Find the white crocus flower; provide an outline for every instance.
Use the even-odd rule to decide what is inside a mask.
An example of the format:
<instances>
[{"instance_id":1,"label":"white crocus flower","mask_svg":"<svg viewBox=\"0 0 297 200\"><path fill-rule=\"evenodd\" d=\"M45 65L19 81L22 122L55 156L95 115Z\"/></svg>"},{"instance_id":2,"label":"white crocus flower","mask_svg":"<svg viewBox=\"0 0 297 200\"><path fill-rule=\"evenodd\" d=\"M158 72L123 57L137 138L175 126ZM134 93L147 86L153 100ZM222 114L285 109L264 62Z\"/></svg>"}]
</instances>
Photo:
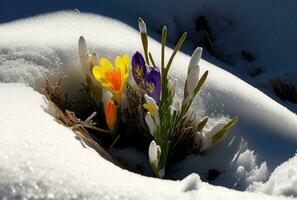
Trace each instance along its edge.
<instances>
[{"instance_id":1,"label":"white crocus flower","mask_svg":"<svg viewBox=\"0 0 297 200\"><path fill-rule=\"evenodd\" d=\"M85 40L83 36L80 36L78 44L79 49L79 53L80 57L87 57L88 55L87 49L87 45Z\"/></svg>"},{"instance_id":2,"label":"white crocus flower","mask_svg":"<svg viewBox=\"0 0 297 200\"><path fill-rule=\"evenodd\" d=\"M78 47L79 51L81 65L84 73L88 74L89 76L90 74L90 72L89 68L91 63L92 58L91 54L90 56L87 49L87 45L85 40L83 36L80 36L78 43Z\"/></svg>"},{"instance_id":3,"label":"white crocus flower","mask_svg":"<svg viewBox=\"0 0 297 200\"><path fill-rule=\"evenodd\" d=\"M208 149L214 144L213 137L223 128L225 124L224 123L220 123L216 125L202 134L197 134L196 137L196 141L202 140L201 141L201 151L204 151Z\"/></svg>"},{"instance_id":4,"label":"white crocus flower","mask_svg":"<svg viewBox=\"0 0 297 200\"><path fill-rule=\"evenodd\" d=\"M92 66L98 66L99 65L99 61L96 53L92 53L92 64L91 62Z\"/></svg>"},{"instance_id":5,"label":"white crocus flower","mask_svg":"<svg viewBox=\"0 0 297 200\"><path fill-rule=\"evenodd\" d=\"M186 82L185 93L184 98L183 105L187 105L193 96L193 94L194 90L198 83L199 79L200 68L198 64L201 58L203 48L199 47L197 48L196 48L192 55L190 62L189 61L188 72Z\"/></svg>"},{"instance_id":6,"label":"white crocus flower","mask_svg":"<svg viewBox=\"0 0 297 200\"><path fill-rule=\"evenodd\" d=\"M156 126L160 126L160 119L159 112L159 108L156 102L153 98L146 94L144 95L146 103L143 105L145 109L147 109L150 113L152 117L153 118L156 125Z\"/></svg>"},{"instance_id":7,"label":"white crocus flower","mask_svg":"<svg viewBox=\"0 0 297 200\"><path fill-rule=\"evenodd\" d=\"M138 24L140 32L143 33L147 34L147 28L145 23L142 19L142 18L139 17L138 20Z\"/></svg>"},{"instance_id":8,"label":"white crocus flower","mask_svg":"<svg viewBox=\"0 0 297 200\"><path fill-rule=\"evenodd\" d=\"M157 128L155 123L152 117L150 112L147 112L145 118L146 124L148 125L149 129L150 132L153 137L154 137L157 131Z\"/></svg>"},{"instance_id":9,"label":"white crocus flower","mask_svg":"<svg viewBox=\"0 0 297 200\"><path fill-rule=\"evenodd\" d=\"M146 94L144 95L146 103L156 105L157 106L156 102L153 98Z\"/></svg>"},{"instance_id":10,"label":"white crocus flower","mask_svg":"<svg viewBox=\"0 0 297 200\"><path fill-rule=\"evenodd\" d=\"M154 140L150 143L149 148L149 152L148 152L150 164L153 171L155 175L160 176L158 177L163 177L164 175L165 170L159 170L159 162L161 154L161 149L159 145L158 146Z\"/></svg>"},{"instance_id":11,"label":"white crocus flower","mask_svg":"<svg viewBox=\"0 0 297 200\"><path fill-rule=\"evenodd\" d=\"M90 54L87 49L87 45L86 41L83 36L80 36L78 43L78 47L80 60L82 70L84 75L85 75L86 85L88 89L89 94L96 104L98 107L101 100L101 94L102 96L101 90L101 86L99 82L95 79L92 73L92 68L94 65L98 65L98 58L96 54L97 53L94 53Z\"/></svg>"}]
</instances>

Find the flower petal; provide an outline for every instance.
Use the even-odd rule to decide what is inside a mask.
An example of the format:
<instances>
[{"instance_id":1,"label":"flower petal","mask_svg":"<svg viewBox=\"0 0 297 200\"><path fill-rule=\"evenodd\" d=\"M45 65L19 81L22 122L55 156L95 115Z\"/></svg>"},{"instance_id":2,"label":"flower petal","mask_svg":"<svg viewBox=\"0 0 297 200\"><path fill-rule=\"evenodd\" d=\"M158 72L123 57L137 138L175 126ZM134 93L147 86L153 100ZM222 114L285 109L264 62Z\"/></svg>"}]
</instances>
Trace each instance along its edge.
<instances>
[{"instance_id":1,"label":"flower petal","mask_svg":"<svg viewBox=\"0 0 297 200\"><path fill-rule=\"evenodd\" d=\"M105 73L105 68L103 67L98 66L94 66L92 70L92 72L95 78L99 81L101 81Z\"/></svg>"},{"instance_id":2,"label":"flower petal","mask_svg":"<svg viewBox=\"0 0 297 200\"><path fill-rule=\"evenodd\" d=\"M122 59L126 68L126 72L128 72L129 71L130 59L128 55L129 54L124 54L122 57Z\"/></svg>"},{"instance_id":3,"label":"flower petal","mask_svg":"<svg viewBox=\"0 0 297 200\"><path fill-rule=\"evenodd\" d=\"M156 67L153 68L152 67L148 73L147 73L145 78L146 80L147 86L147 90L148 94L152 97L157 101L159 101L161 88L161 79L160 70Z\"/></svg>"},{"instance_id":4,"label":"flower petal","mask_svg":"<svg viewBox=\"0 0 297 200\"><path fill-rule=\"evenodd\" d=\"M133 77L138 86L139 86L143 89L147 88L146 87L146 83L145 78L147 72L144 59L141 53L137 52L133 55L132 60L132 71Z\"/></svg>"},{"instance_id":5,"label":"flower petal","mask_svg":"<svg viewBox=\"0 0 297 200\"><path fill-rule=\"evenodd\" d=\"M102 57L100 60L100 66L108 68L113 68L113 66L111 62L109 62L111 61L106 58Z\"/></svg>"}]
</instances>

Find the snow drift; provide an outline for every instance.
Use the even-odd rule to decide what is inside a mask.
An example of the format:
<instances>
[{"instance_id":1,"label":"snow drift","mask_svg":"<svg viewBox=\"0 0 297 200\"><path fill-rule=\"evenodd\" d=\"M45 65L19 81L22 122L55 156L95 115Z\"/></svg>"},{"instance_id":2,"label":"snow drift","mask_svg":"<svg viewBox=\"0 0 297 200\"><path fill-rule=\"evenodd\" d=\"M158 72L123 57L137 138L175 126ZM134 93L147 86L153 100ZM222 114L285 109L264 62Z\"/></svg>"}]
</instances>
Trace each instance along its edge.
<instances>
[{"instance_id":1,"label":"snow drift","mask_svg":"<svg viewBox=\"0 0 297 200\"><path fill-rule=\"evenodd\" d=\"M229 198L234 196L253 198L273 198L263 195L236 192L218 187L214 187L202 182L197 175L192 175L183 182L164 181L139 176L118 168L99 157L94 151L84 148L79 141L74 139L71 131L56 123L43 109L47 106L39 94L24 86L13 84L1 84L1 110L3 114L0 118L1 127L0 163L0 196L7 198L25 197L42 199L59 198L118 198L148 199L155 198L194 198L198 195L207 198ZM209 70L209 77L203 90L195 102L193 108L199 117L211 116L209 128L229 116L240 116L239 122L221 142L202 156L189 156L176 166L176 174L180 179L193 172L198 172L203 180L208 169L212 168L220 170L222 174L212 183L242 190L250 186L251 190L265 182L259 191L271 194L296 195L295 178L283 191L268 189L273 181L282 179L284 174L275 171L268 181L269 175L278 166L295 155L297 144L297 119L296 115L261 92L233 75L203 60L201 62L202 71ZM141 49L139 35L135 30L120 22L96 15L67 12L60 12L0 25L0 81L5 83L16 82L32 87L38 91L42 91L44 78L54 79L65 72L69 77L63 89L73 97L77 96L82 78L78 59L77 40L81 34L85 37L91 49L100 55L112 58L116 54L127 52L131 54ZM177 78L179 86L183 85L189 60L189 56L179 52L172 66L171 74L173 78ZM152 40L149 47L155 58L160 54L160 44ZM193 188L195 192L182 193ZM216 190L210 194L210 190ZM177 94L182 95L180 90Z\"/></svg>"}]
</instances>

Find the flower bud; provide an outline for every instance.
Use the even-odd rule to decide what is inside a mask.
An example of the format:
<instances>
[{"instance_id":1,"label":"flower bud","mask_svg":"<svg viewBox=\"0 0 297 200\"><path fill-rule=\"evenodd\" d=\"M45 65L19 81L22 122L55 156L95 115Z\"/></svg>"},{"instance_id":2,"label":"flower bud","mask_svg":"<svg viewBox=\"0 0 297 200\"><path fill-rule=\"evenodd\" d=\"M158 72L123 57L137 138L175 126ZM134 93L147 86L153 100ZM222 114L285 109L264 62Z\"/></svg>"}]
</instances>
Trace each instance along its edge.
<instances>
[{"instance_id":1,"label":"flower bud","mask_svg":"<svg viewBox=\"0 0 297 200\"><path fill-rule=\"evenodd\" d=\"M150 112L147 112L145 118L146 124L148 125L149 129L150 132L153 137L154 137L157 131L157 128L153 119Z\"/></svg>"},{"instance_id":2,"label":"flower bud","mask_svg":"<svg viewBox=\"0 0 297 200\"><path fill-rule=\"evenodd\" d=\"M148 34L147 33L147 28L145 23L142 18L139 17L138 20L139 31L142 33Z\"/></svg>"},{"instance_id":3,"label":"flower bud","mask_svg":"<svg viewBox=\"0 0 297 200\"><path fill-rule=\"evenodd\" d=\"M159 145L158 146L154 140L150 143L149 148L149 152L148 152L150 164L153 171L155 175L160 176L158 177L163 177L164 175L164 170L159 170L159 162L161 154L161 149Z\"/></svg>"},{"instance_id":4,"label":"flower bud","mask_svg":"<svg viewBox=\"0 0 297 200\"><path fill-rule=\"evenodd\" d=\"M107 122L108 127L111 131L113 130L117 121L117 109L113 100L109 99L110 100L107 100L105 108L106 124Z\"/></svg>"},{"instance_id":5,"label":"flower bud","mask_svg":"<svg viewBox=\"0 0 297 200\"><path fill-rule=\"evenodd\" d=\"M195 66L198 65L202 55L203 49L204 48L198 47L194 50L194 51L191 57L191 59L189 63L188 72L189 74L189 70L190 68Z\"/></svg>"},{"instance_id":6,"label":"flower bud","mask_svg":"<svg viewBox=\"0 0 297 200\"><path fill-rule=\"evenodd\" d=\"M193 96L194 91L196 86L197 86L199 79L200 68L198 64L200 60L202 52L202 48L201 47L197 47L199 48L196 48L192 55L190 62L189 61L188 71L185 88L184 94L184 98L183 105L187 105Z\"/></svg>"},{"instance_id":7,"label":"flower bud","mask_svg":"<svg viewBox=\"0 0 297 200\"><path fill-rule=\"evenodd\" d=\"M80 36L78 44L79 51L79 55L82 57L87 57L87 45L85 40L83 36Z\"/></svg>"},{"instance_id":8,"label":"flower bud","mask_svg":"<svg viewBox=\"0 0 297 200\"><path fill-rule=\"evenodd\" d=\"M94 53L96 52L92 53L92 63L91 61L93 67L94 66L95 66L99 64L98 58L96 53Z\"/></svg>"}]
</instances>

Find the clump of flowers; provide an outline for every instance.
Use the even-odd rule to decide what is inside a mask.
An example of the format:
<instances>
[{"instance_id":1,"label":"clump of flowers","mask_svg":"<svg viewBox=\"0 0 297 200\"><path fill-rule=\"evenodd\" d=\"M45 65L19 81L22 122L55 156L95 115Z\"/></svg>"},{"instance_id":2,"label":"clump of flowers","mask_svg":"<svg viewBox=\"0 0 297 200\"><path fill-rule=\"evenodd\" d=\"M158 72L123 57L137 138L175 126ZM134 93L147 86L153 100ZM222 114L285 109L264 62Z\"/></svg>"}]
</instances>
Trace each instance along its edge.
<instances>
[{"instance_id":1,"label":"clump of flowers","mask_svg":"<svg viewBox=\"0 0 297 200\"><path fill-rule=\"evenodd\" d=\"M166 173L166 167L170 159L175 157L180 151L182 155L186 148L184 147L190 144L196 152L201 152L206 150L220 139L227 133L229 128L237 122L237 117L231 120L225 125L214 127L206 136L200 133L206 124L209 118L204 119L199 123L194 120L195 116L189 110L194 99L207 79L208 71L205 71L200 77L200 70L199 63L202 53L202 48L198 47L193 53L189 63L187 76L184 87L184 94L180 107L177 108L173 106L173 101L175 94L176 83L169 76L169 71L172 63L176 55L186 38L187 33L184 33L178 41L167 63L165 61L165 50L167 34L167 29L164 25L162 32L162 41L160 66L157 66L148 48L148 41L147 28L145 23L140 17L138 22L143 49L143 54L139 51L135 52L130 60L128 54L116 56L114 64L108 59L103 57L99 60L96 54L88 54L86 43L82 36L79 40L79 50L81 63L86 75L87 88L96 105L102 106L105 119L106 125L110 131L112 139L114 140L125 131L118 128L120 123L126 123L130 121L129 116L124 112L132 113L136 113L137 117L133 119L138 126L142 126L144 131L143 136L151 140L148 149L148 156L153 173L158 177L164 177ZM137 100L132 102L136 105L130 106L127 105L132 92ZM133 125L129 123L125 125L128 127ZM148 134L144 133L148 130Z\"/></svg>"}]
</instances>

